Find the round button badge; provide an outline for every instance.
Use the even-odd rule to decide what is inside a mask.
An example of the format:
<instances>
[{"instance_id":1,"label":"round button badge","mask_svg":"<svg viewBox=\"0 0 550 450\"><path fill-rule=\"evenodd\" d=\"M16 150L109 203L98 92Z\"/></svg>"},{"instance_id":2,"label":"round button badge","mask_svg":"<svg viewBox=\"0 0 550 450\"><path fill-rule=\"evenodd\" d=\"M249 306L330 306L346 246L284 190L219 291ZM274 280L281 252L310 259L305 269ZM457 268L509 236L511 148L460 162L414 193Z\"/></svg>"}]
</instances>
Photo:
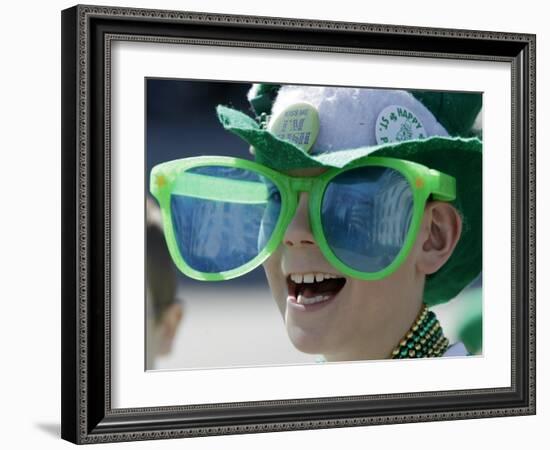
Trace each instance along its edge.
<instances>
[{"instance_id":1,"label":"round button badge","mask_svg":"<svg viewBox=\"0 0 550 450\"><path fill-rule=\"evenodd\" d=\"M423 126L418 117L405 107L397 105L392 105L383 109L377 117L375 128L376 143L381 144L417 139L425 139L427 135Z\"/></svg>"},{"instance_id":2,"label":"round button badge","mask_svg":"<svg viewBox=\"0 0 550 450\"><path fill-rule=\"evenodd\" d=\"M305 102L301 102L290 105L283 110L275 117L271 120L268 126L268 130L280 139L288 141L292 143L307 153L311 150L319 132L319 117L318 112L314 106Z\"/></svg>"}]
</instances>

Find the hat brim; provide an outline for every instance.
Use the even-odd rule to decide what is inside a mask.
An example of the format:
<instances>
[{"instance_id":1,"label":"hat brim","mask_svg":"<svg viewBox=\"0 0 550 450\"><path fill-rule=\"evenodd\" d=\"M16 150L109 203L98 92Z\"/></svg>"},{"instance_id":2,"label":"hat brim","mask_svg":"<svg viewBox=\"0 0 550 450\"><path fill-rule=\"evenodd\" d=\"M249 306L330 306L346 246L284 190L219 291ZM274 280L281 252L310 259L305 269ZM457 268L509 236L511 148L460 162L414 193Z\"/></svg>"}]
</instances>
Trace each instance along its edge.
<instances>
[{"instance_id":1,"label":"hat brim","mask_svg":"<svg viewBox=\"0 0 550 450\"><path fill-rule=\"evenodd\" d=\"M260 128L256 121L239 111L219 105L217 109L218 116L225 129L239 136L255 149L255 161L278 171L312 168L342 168L361 157L370 156L382 156L402 159L419 163L452 176L456 179L457 191L456 199L452 203L459 212L462 219L462 234L451 258L435 273L427 276L424 292L424 302L429 305L443 303L453 298L480 273L482 265L482 142L476 138L452 138L435 136L422 140L414 140L360 148L336 151L313 155L308 154L290 142L281 140L267 130Z\"/></svg>"}]
</instances>

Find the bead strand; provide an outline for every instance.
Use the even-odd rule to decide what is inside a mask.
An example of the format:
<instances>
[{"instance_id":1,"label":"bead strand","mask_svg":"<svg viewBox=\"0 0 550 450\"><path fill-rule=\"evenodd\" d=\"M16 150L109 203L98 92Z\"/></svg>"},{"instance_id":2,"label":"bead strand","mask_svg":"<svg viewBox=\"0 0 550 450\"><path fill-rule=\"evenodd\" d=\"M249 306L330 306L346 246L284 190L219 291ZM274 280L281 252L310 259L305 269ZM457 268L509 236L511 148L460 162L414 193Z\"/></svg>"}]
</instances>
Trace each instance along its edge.
<instances>
[{"instance_id":1,"label":"bead strand","mask_svg":"<svg viewBox=\"0 0 550 450\"><path fill-rule=\"evenodd\" d=\"M415 322L408 332L392 352L391 356L395 359L410 358L437 357L443 355L449 346L449 341L443 334L442 328L434 312L428 310L428 306L424 305Z\"/></svg>"}]
</instances>

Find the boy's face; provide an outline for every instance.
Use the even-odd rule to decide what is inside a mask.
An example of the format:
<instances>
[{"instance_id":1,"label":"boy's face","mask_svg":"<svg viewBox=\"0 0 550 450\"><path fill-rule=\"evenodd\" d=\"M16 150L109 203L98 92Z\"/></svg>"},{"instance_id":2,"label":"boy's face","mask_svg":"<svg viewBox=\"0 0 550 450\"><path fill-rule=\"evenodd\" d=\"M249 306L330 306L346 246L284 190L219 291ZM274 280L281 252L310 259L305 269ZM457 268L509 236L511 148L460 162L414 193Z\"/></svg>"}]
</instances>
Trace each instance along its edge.
<instances>
[{"instance_id":1,"label":"boy's face","mask_svg":"<svg viewBox=\"0 0 550 450\"><path fill-rule=\"evenodd\" d=\"M421 306L424 276L415 266L415 256L420 246L418 239L405 262L391 275L381 280L366 281L344 276L326 260L315 241L308 219L308 193L301 193L298 208L286 231L281 245L263 264L272 293L284 318L288 334L295 347L304 353L323 354L329 360L347 360L378 359L388 357L399 338L405 334ZM312 176L322 173L325 169L309 169L291 172L291 175ZM322 301L307 304L316 300Z\"/></svg>"}]
</instances>

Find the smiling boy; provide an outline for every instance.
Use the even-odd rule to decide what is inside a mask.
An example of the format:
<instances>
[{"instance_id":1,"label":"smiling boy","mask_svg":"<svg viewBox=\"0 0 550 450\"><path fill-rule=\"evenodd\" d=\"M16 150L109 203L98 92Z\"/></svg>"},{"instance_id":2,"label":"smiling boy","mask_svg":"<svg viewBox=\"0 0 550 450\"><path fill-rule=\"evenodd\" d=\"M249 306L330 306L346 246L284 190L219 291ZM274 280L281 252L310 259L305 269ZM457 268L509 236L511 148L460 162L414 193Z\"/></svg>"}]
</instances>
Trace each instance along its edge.
<instances>
[{"instance_id":1,"label":"smiling boy","mask_svg":"<svg viewBox=\"0 0 550 450\"><path fill-rule=\"evenodd\" d=\"M218 106L218 116L224 127L249 143L256 161L248 162L231 158L199 158L174 162L152 171L152 192L159 191L155 178L163 175L164 194L156 192L164 213L165 230L173 259L183 272L198 279L221 280L241 275L263 263L269 286L283 316L291 342L302 352L323 355L326 361L466 355L465 347L458 342L451 346L430 306L451 300L481 271L481 141L467 136L482 104L480 94L413 93L395 90L298 86L255 85L248 94L257 120L229 108Z\"/></svg>"},{"instance_id":2,"label":"smiling boy","mask_svg":"<svg viewBox=\"0 0 550 450\"><path fill-rule=\"evenodd\" d=\"M379 280L366 281L347 276L334 269L321 253L308 223L307 210L307 194L302 194L299 206L278 250L263 264L271 290L284 316L288 334L295 347L302 352L314 354L323 354L327 361L339 361L381 359L388 357L422 311L424 282L425 276L435 272L447 261L456 245L461 229L461 219L455 208L445 202L431 202L425 211L420 231L411 252L404 263L392 274Z\"/></svg>"}]
</instances>

